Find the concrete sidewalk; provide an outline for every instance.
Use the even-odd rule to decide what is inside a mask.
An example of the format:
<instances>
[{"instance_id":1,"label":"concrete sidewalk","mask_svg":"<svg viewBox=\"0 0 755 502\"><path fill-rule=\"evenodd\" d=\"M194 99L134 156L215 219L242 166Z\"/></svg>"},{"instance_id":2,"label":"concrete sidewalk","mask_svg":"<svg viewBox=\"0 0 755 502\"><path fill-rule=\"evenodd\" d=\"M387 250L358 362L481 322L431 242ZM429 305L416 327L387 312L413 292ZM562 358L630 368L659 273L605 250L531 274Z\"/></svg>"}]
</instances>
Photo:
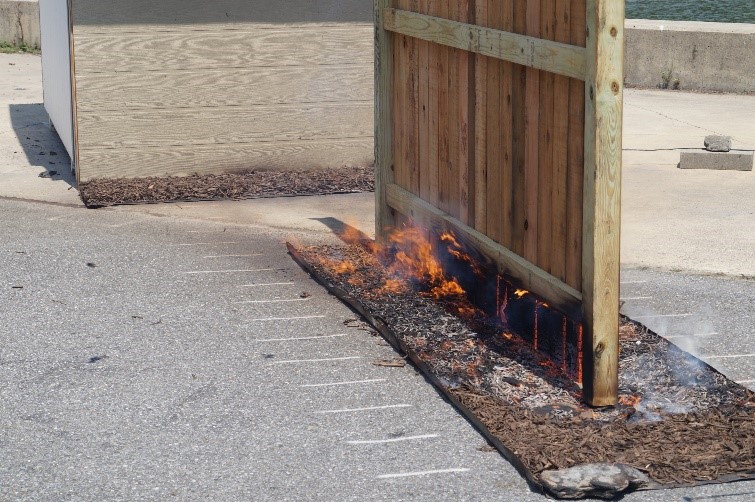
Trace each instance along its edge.
<instances>
[{"instance_id":1,"label":"concrete sidewalk","mask_svg":"<svg viewBox=\"0 0 755 502\"><path fill-rule=\"evenodd\" d=\"M481 451L482 437L410 367L388 369L370 364L375 360L396 354L368 332L343 325L353 314L307 277L286 255L281 240L333 241L328 219L345 220L372 234L373 194L137 206L87 210L77 197L64 149L47 126L41 99L38 56L0 56L0 248L0 281L3 285L0 318L0 403L0 499L25 500L181 499L192 500L541 500L501 456ZM702 145L704 135L714 132L734 135L736 147L755 148L755 98L628 90L626 100L622 283L625 311L744 384L754 386L755 281L736 278L755 275L755 173L677 171L678 150L645 151ZM750 501L755 481L630 495L626 501L705 500Z\"/></svg>"}]
</instances>

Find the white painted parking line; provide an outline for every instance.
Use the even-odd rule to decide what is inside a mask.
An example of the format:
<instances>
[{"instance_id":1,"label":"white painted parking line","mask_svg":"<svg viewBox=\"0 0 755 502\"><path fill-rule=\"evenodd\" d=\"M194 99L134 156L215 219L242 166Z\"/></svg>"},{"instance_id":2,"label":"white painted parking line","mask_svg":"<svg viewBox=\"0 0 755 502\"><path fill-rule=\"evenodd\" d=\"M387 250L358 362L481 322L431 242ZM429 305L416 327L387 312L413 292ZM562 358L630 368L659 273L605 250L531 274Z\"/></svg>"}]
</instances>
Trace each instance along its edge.
<instances>
[{"instance_id":1,"label":"white painted parking line","mask_svg":"<svg viewBox=\"0 0 755 502\"><path fill-rule=\"evenodd\" d=\"M219 245L238 244L242 243L238 241L220 241L218 242L207 242L187 243L183 243L173 244L173 246L185 247L190 246L204 246Z\"/></svg>"},{"instance_id":2,"label":"white painted parking line","mask_svg":"<svg viewBox=\"0 0 755 502\"><path fill-rule=\"evenodd\" d=\"M379 410L397 408L405 408L414 406L409 404L393 404L395 405L374 406L370 407L356 408L347 408L343 409L327 410L318 411L315 413L322 414L331 414L344 413L364 411Z\"/></svg>"},{"instance_id":3,"label":"white painted parking line","mask_svg":"<svg viewBox=\"0 0 755 502\"><path fill-rule=\"evenodd\" d=\"M361 384L374 383L385 382L387 379L369 379L365 380L348 381L312 384L303 384L299 387L306 388L337 386L354 385Z\"/></svg>"},{"instance_id":4,"label":"white painted parking line","mask_svg":"<svg viewBox=\"0 0 755 502\"><path fill-rule=\"evenodd\" d=\"M275 282L273 283L266 283L244 284L238 286L240 287L265 287L270 286L289 285L293 285L296 283L292 282Z\"/></svg>"},{"instance_id":5,"label":"white painted parking line","mask_svg":"<svg viewBox=\"0 0 755 502\"><path fill-rule=\"evenodd\" d=\"M304 316L282 317L275 317L257 318L251 319L248 321L253 322L278 321L291 320L313 319L318 318L325 318L325 315L312 315L308 316Z\"/></svg>"},{"instance_id":6,"label":"white painted parking line","mask_svg":"<svg viewBox=\"0 0 755 502\"><path fill-rule=\"evenodd\" d=\"M648 282L645 280L637 280L635 281L621 281L620 284L643 284Z\"/></svg>"},{"instance_id":7,"label":"white painted parking line","mask_svg":"<svg viewBox=\"0 0 755 502\"><path fill-rule=\"evenodd\" d=\"M755 357L755 353L752 353L748 354L743 354L721 355L714 355L698 356L706 359L721 359L738 358Z\"/></svg>"},{"instance_id":8,"label":"white painted parking line","mask_svg":"<svg viewBox=\"0 0 755 502\"><path fill-rule=\"evenodd\" d=\"M686 314L663 314L651 315L629 316L634 319L647 318L653 318L676 317L685 317L694 316L698 314L684 313Z\"/></svg>"},{"instance_id":9,"label":"white painted parking line","mask_svg":"<svg viewBox=\"0 0 755 502\"><path fill-rule=\"evenodd\" d=\"M736 383L741 384L746 384L755 383L755 379L749 379L747 380L737 380Z\"/></svg>"},{"instance_id":10,"label":"white painted parking line","mask_svg":"<svg viewBox=\"0 0 755 502\"><path fill-rule=\"evenodd\" d=\"M356 440L346 441L347 444L357 445L366 444L379 444L399 442L433 438L440 437L436 434L426 434L424 435L411 436L374 440Z\"/></svg>"},{"instance_id":11,"label":"white painted parking line","mask_svg":"<svg viewBox=\"0 0 755 502\"><path fill-rule=\"evenodd\" d=\"M711 332L709 333L684 334L667 335L663 335L664 338L671 339L681 338L698 337L702 337L715 336L719 334L716 332Z\"/></svg>"},{"instance_id":12,"label":"white painted parking line","mask_svg":"<svg viewBox=\"0 0 755 502\"><path fill-rule=\"evenodd\" d=\"M263 339L257 339L251 341L260 342L271 342L294 341L310 340L327 339L348 336L348 334L344 333L342 334L320 335L316 336L300 337L277 338Z\"/></svg>"},{"instance_id":13,"label":"white painted parking line","mask_svg":"<svg viewBox=\"0 0 755 502\"><path fill-rule=\"evenodd\" d=\"M323 358L313 359L300 359L284 360L274 361L270 364L289 364L306 363L329 362L351 360L361 359L361 356L348 356L346 357Z\"/></svg>"},{"instance_id":14,"label":"white painted parking line","mask_svg":"<svg viewBox=\"0 0 755 502\"><path fill-rule=\"evenodd\" d=\"M254 272L269 271L278 270L280 269L268 268L262 268L258 269L241 269L219 270L208 270L192 271L188 271L182 272L187 275L208 274L231 273L241 273Z\"/></svg>"},{"instance_id":15,"label":"white painted parking line","mask_svg":"<svg viewBox=\"0 0 755 502\"><path fill-rule=\"evenodd\" d=\"M440 469L436 470L420 471L397 473L378 475L376 479L387 479L409 477L422 476L435 474L456 473L468 472L471 469L465 468L452 468L450 469Z\"/></svg>"},{"instance_id":16,"label":"white painted parking line","mask_svg":"<svg viewBox=\"0 0 755 502\"><path fill-rule=\"evenodd\" d=\"M621 302L622 301L626 301L641 300L651 299L654 297L648 296L638 296L636 297L620 297Z\"/></svg>"},{"instance_id":17,"label":"white painted parking line","mask_svg":"<svg viewBox=\"0 0 755 502\"><path fill-rule=\"evenodd\" d=\"M287 299L258 300L249 300L233 302L235 304L261 304L278 303L301 302L307 301L311 300L310 296L305 298Z\"/></svg>"},{"instance_id":18,"label":"white painted parking line","mask_svg":"<svg viewBox=\"0 0 755 502\"><path fill-rule=\"evenodd\" d=\"M217 255L213 255L203 256L203 259L208 259L229 258L233 258L252 257L261 256L264 254L262 253L255 253L253 254L235 254Z\"/></svg>"}]
</instances>

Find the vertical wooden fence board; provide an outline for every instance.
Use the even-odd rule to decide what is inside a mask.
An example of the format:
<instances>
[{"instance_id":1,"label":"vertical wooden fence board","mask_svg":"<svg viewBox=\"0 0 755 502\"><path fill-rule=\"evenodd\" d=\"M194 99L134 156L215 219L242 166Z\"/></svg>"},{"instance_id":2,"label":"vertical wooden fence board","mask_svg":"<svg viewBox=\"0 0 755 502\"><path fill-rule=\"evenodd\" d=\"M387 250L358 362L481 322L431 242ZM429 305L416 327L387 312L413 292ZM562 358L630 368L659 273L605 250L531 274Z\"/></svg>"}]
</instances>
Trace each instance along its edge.
<instances>
[{"instance_id":1,"label":"vertical wooden fence board","mask_svg":"<svg viewBox=\"0 0 755 502\"><path fill-rule=\"evenodd\" d=\"M487 85L487 126L486 130L487 136L487 215L486 232L489 237L499 243L502 234L501 201L501 151L502 145L500 139L501 124L500 103L500 69L502 61L492 59L488 62ZM500 28L502 12L502 2L491 0L488 7L488 26L495 28Z\"/></svg>"},{"instance_id":2,"label":"vertical wooden fence board","mask_svg":"<svg viewBox=\"0 0 755 502\"><path fill-rule=\"evenodd\" d=\"M459 102L461 90L459 84L460 61L463 51L449 47L446 51L446 64L447 72L446 79L448 91L447 111L448 137L448 159L446 168L448 188L448 213L457 218L460 218L460 168L458 164L459 158L459 143L458 139L461 121ZM443 16L457 21L459 15L458 8L461 0L446 3L448 10Z\"/></svg>"},{"instance_id":3,"label":"vertical wooden fence board","mask_svg":"<svg viewBox=\"0 0 755 502\"><path fill-rule=\"evenodd\" d=\"M375 139L375 155L376 239L385 240L390 229L396 225L393 216L393 210L388 207L386 201L386 187L394 182L393 171L393 152L394 144L392 112L393 108L393 34L383 29L383 10L392 6L390 0L374 0L375 38L375 51L374 55L375 67Z\"/></svg>"},{"instance_id":4,"label":"vertical wooden fence board","mask_svg":"<svg viewBox=\"0 0 755 502\"><path fill-rule=\"evenodd\" d=\"M525 208L526 213L525 224L524 258L531 263L537 262L538 239L538 203L539 189L538 185L539 151L539 122L540 72L534 68L526 67L525 124ZM527 0L526 11L526 35L540 37L540 0Z\"/></svg>"},{"instance_id":5,"label":"vertical wooden fence board","mask_svg":"<svg viewBox=\"0 0 755 502\"><path fill-rule=\"evenodd\" d=\"M584 202L583 217L583 307L585 319L584 338L584 389L586 401L595 406L614 405L618 397L618 359L620 210L622 124L623 40L624 3L610 0L587 0L586 19L587 32L588 72L586 81Z\"/></svg>"},{"instance_id":6,"label":"vertical wooden fence board","mask_svg":"<svg viewBox=\"0 0 755 502\"><path fill-rule=\"evenodd\" d=\"M457 171L459 215L460 220L466 224L470 224L473 220L473 208L470 204L469 198L470 184L474 179L470 180L471 153L470 142L470 114L474 110L469 106L474 103L470 98L470 74L474 70L473 65L474 58L472 54L461 50L456 50L458 58L457 77L458 81L457 90L458 94L457 103L457 112L459 119L457 135L456 159L455 163ZM475 0L460 0L455 19L466 23L473 21L470 17L470 4Z\"/></svg>"},{"instance_id":7,"label":"vertical wooden fence board","mask_svg":"<svg viewBox=\"0 0 755 502\"><path fill-rule=\"evenodd\" d=\"M487 84L488 80L488 69L493 63L491 59L486 56L475 54L475 85L473 89L475 100L475 128L474 133L475 163L474 167L475 175L474 197L475 213L474 228L482 233L487 234L487 148L488 104ZM475 0L475 21L477 25L489 27L489 0Z\"/></svg>"},{"instance_id":8,"label":"vertical wooden fence board","mask_svg":"<svg viewBox=\"0 0 755 502\"><path fill-rule=\"evenodd\" d=\"M554 94L554 88L555 74L540 71L539 126L538 208L537 247L537 259L534 264L551 273L552 246L551 244L552 226L555 219L551 206L553 186L553 178ZM553 32L555 4L555 0L541 0L540 22L541 29L540 38L553 41Z\"/></svg>"},{"instance_id":9,"label":"vertical wooden fence board","mask_svg":"<svg viewBox=\"0 0 755 502\"><path fill-rule=\"evenodd\" d=\"M441 47L436 44L429 44L429 73L428 77L430 114L429 119L429 171L430 201L434 206L439 207L439 194L440 190L439 171L440 110L439 109L440 81L439 60ZM440 14L439 7L443 0L428 0L427 14L436 16Z\"/></svg>"},{"instance_id":10,"label":"vertical wooden fence board","mask_svg":"<svg viewBox=\"0 0 755 502\"><path fill-rule=\"evenodd\" d=\"M418 90L419 101L418 106L420 115L418 136L419 138L419 166L420 188L419 195L426 201L430 200L429 164L430 154L429 122L430 118L429 85L429 57L430 43L422 40L418 40L419 47L418 52L419 61L418 64ZM428 9L428 0L420 0L417 12L426 13Z\"/></svg>"},{"instance_id":11,"label":"vertical wooden fence board","mask_svg":"<svg viewBox=\"0 0 755 502\"><path fill-rule=\"evenodd\" d=\"M582 204L583 194L582 189L584 174L584 140L585 82L575 79L569 79L569 125L567 183L567 236L566 259L566 283L578 290L582 291ZM585 0L571 0L571 11L570 40L571 44L579 46L585 46L585 19L586 11Z\"/></svg>"},{"instance_id":12,"label":"vertical wooden fence board","mask_svg":"<svg viewBox=\"0 0 755 502\"><path fill-rule=\"evenodd\" d=\"M392 113L394 137L393 154L393 174L395 182L404 188L409 189L405 154L407 150L406 143L406 133L405 129L407 120L406 110L407 106L405 89L406 75L404 62L405 54L403 47L405 36L397 34L393 36L393 69L394 77L392 107Z\"/></svg>"},{"instance_id":13,"label":"vertical wooden fence board","mask_svg":"<svg viewBox=\"0 0 755 502\"><path fill-rule=\"evenodd\" d=\"M553 104L553 116L554 120L552 141L553 145L551 203L552 220L551 225L551 274L564 281L566 276L567 220L567 175L568 153L569 107L569 78L561 75L554 75ZM555 41L567 43L570 41L570 0L555 0L554 27L553 34Z\"/></svg>"},{"instance_id":14,"label":"vertical wooden fence board","mask_svg":"<svg viewBox=\"0 0 755 502\"><path fill-rule=\"evenodd\" d=\"M511 239L512 243L511 250L520 256L524 256L526 210L525 189L526 148L525 134L526 128L525 122L526 76L526 68L518 64L512 64L512 168L511 188L512 196L512 228ZM514 0L513 7L513 31L523 35L526 31L526 0Z\"/></svg>"},{"instance_id":15,"label":"vertical wooden fence board","mask_svg":"<svg viewBox=\"0 0 755 502\"><path fill-rule=\"evenodd\" d=\"M499 112L500 120L499 124L500 130L499 136L501 143L501 169L500 176L501 194L500 203L502 207L500 216L502 220L501 229L500 243L509 249L512 248L512 217L514 203L513 184L513 108L512 104L513 68L514 64L504 60L499 67L500 75L499 81L500 89L499 93L500 107ZM513 2L507 1L502 4L500 28L505 31L513 31Z\"/></svg>"},{"instance_id":16,"label":"vertical wooden fence board","mask_svg":"<svg viewBox=\"0 0 755 502\"><path fill-rule=\"evenodd\" d=\"M415 38L410 38L409 53L409 71L411 79L410 84L410 97L411 133L409 142L411 167L410 170L410 185L412 193L419 194L420 186L420 179L419 156L420 151L419 130L419 121L420 117L419 104L419 59L420 41ZM410 11L417 12L419 7L419 0L410 0L408 7Z\"/></svg>"},{"instance_id":17,"label":"vertical wooden fence board","mask_svg":"<svg viewBox=\"0 0 755 502\"><path fill-rule=\"evenodd\" d=\"M450 213L450 197L449 150L449 139L450 119L448 111L449 105L448 55L451 48L444 46L439 46L437 59L438 77L438 148L439 206L445 213ZM438 17L447 19L449 11L448 1L440 1L436 8Z\"/></svg>"}]
</instances>

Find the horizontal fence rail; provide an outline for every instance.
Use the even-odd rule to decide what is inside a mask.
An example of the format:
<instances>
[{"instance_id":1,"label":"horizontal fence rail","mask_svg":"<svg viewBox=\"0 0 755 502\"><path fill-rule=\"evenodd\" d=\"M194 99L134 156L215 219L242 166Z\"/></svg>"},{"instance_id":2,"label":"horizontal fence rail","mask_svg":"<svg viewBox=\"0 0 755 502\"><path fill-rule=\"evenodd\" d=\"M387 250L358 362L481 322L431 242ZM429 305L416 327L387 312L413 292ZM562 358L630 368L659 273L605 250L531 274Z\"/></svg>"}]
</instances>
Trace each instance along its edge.
<instances>
[{"instance_id":1,"label":"horizontal fence rail","mask_svg":"<svg viewBox=\"0 0 755 502\"><path fill-rule=\"evenodd\" d=\"M585 48L494 29L479 26L422 14L394 9L386 9L383 13L383 26L385 30L423 40L503 60L565 76L584 80L586 72Z\"/></svg>"}]
</instances>

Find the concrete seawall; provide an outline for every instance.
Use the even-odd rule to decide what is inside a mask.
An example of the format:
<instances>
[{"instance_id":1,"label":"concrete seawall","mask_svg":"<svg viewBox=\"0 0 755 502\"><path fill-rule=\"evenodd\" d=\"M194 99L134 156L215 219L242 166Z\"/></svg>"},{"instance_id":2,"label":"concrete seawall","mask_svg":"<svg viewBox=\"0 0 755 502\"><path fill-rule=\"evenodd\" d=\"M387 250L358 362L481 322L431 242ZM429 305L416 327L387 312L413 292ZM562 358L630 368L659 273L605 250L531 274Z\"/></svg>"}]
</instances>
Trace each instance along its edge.
<instances>
[{"instance_id":1,"label":"concrete seawall","mask_svg":"<svg viewBox=\"0 0 755 502\"><path fill-rule=\"evenodd\" d=\"M741 24L642 20L627 20L625 26L625 84L629 86L651 88L676 88L687 90L739 93L755 93L755 24Z\"/></svg>"},{"instance_id":2,"label":"concrete seawall","mask_svg":"<svg viewBox=\"0 0 755 502\"><path fill-rule=\"evenodd\" d=\"M625 22L625 82L627 86L646 88L665 88L714 92L755 93L755 63L752 56L755 52L755 24L739 24L644 20L630 19ZM37 0L0 0L0 42L25 43L30 46L40 46L39 12Z\"/></svg>"},{"instance_id":3,"label":"concrete seawall","mask_svg":"<svg viewBox=\"0 0 755 502\"><path fill-rule=\"evenodd\" d=\"M0 0L0 42L9 42L15 45L20 45L25 42L27 46L35 47L41 47L39 16L39 5L37 0Z\"/></svg>"}]
</instances>

